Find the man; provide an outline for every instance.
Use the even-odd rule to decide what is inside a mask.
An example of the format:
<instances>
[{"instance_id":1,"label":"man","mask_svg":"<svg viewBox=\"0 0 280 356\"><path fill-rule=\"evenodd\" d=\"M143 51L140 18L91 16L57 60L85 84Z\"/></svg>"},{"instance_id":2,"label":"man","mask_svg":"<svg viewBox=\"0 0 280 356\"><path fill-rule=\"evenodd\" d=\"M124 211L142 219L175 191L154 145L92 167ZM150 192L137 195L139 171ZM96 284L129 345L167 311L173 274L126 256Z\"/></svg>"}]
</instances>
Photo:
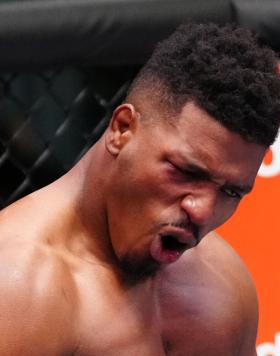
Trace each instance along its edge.
<instances>
[{"instance_id":1,"label":"man","mask_svg":"<svg viewBox=\"0 0 280 356\"><path fill-rule=\"evenodd\" d=\"M280 82L276 70L276 60L273 53L261 45L253 35L246 31L228 26L190 24L179 28L171 37L159 45L132 85L125 102L115 109L108 128L101 138L72 170L55 182L8 207L0 215L1 246L0 355L51 356L55 355L132 356L254 356L258 314L256 293L251 278L235 252L212 231L231 217L244 195L252 189L256 175L267 148L274 140L279 126L280 108Z\"/></svg>"}]
</instances>

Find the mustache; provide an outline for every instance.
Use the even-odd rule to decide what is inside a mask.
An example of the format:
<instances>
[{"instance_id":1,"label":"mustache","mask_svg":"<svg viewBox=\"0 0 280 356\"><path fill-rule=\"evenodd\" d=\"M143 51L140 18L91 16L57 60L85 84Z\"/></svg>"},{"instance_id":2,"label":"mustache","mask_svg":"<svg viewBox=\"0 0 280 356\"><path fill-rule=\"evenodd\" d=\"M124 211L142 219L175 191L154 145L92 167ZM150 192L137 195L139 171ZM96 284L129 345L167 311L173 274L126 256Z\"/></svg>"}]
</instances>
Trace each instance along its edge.
<instances>
[{"instance_id":1,"label":"mustache","mask_svg":"<svg viewBox=\"0 0 280 356\"><path fill-rule=\"evenodd\" d=\"M180 228L189 231L191 231L195 238L198 240L199 236L199 227L186 219L183 218L175 221L171 221L166 223L163 223L159 226L162 227L171 227Z\"/></svg>"}]
</instances>

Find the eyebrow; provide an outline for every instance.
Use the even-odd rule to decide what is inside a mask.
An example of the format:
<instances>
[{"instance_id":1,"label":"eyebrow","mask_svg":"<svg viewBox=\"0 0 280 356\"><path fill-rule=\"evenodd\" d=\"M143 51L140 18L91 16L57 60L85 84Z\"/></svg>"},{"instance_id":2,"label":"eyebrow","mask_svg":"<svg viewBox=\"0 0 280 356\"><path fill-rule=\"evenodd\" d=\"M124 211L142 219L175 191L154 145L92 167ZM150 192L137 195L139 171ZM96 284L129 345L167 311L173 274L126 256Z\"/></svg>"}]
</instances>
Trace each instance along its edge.
<instances>
[{"instance_id":1,"label":"eyebrow","mask_svg":"<svg viewBox=\"0 0 280 356\"><path fill-rule=\"evenodd\" d=\"M189 164L185 165L184 169L193 173L199 178L202 179L207 179L214 180L216 179L212 176L208 170L196 164L192 163L187 163ZM252 191L253 187L253 185L239 185L228 183L227 183L222 186L224 187L236 190L240 192L240 193L247 194Z\"/></svg>"}]
</instances>

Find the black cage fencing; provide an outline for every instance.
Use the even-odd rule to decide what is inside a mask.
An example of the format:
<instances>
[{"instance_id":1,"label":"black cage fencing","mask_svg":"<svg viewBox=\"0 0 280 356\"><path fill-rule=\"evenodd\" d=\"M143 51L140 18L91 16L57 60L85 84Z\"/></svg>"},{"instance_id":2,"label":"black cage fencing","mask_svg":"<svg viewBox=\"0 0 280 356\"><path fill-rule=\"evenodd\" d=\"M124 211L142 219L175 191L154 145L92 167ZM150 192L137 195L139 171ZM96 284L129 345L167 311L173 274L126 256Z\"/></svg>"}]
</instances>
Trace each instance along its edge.
<instances>
[{"instance_id":1,"label":"black cage fencing","mask_svg":"<svg viewBox=\"0 0 280 356\"><path fill-rule=\"evenodd\" d=\"M106 68L86 68L64 67L59 69L36 72L0 73L0 207L2 208L21 197L53 181L70 169L73 165L101 135L105 128L113 110L123 99L131 80L138 69L130 67Z\"/></svg>"}]
</instances>

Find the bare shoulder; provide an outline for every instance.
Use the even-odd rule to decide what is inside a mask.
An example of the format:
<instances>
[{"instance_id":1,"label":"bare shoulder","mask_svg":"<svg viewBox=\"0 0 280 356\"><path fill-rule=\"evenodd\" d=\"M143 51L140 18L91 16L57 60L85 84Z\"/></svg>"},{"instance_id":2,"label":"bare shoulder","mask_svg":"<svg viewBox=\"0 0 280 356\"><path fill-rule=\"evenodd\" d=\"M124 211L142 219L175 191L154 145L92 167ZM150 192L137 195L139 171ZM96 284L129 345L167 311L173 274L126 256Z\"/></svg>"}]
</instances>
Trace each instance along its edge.
<instances>
[{"instance_id":1,"label":"bare shoulder","mask_svg":"<svg viewBox=\"0 0 280 356\"><path fill-rule=\"evenodd\" d=\"M73 312L76 301L74 285L67 266L61 257L47 247L26 238L24 234L10 234L5 224L0 230L0 308L1 312L0 321L0 354L9 356L16 355L48 355L61 354L72 347L71 342L73 338Z\"/></svg>"},{"instance_id":2,"label":"bare shoulder","mask_svg":"<svg viewBox=\"0 0 280 356\"><path fill-rule=\"evenodd\" d=\"M182 268L185 263L189 264L192 262L195 266L199 267L199 261L203 262L211 272L224 282L222 285L234 288L242 286L247 287L246 290L255 294L255 290L254 283L247 267L238 254L230 245L230 244L216 233L214 232L208 234L200 244L194 251L190 251L191 253L188 257L187 253L182 260Z\"/></svg>"},{"instance_id":3,"label":"bare shoulder","mask_svg":"<svg viewBox=\"0 0 280 356\"><path fill-rule=\"evenodd\" d=\"M180 260L164 270L160 277L158 292L163 320L177 319L177 324L182 328L176 327L173 331L165 330L176 339L176 343L184 345L189 353L195 355L206 354L210 356L226 355L233 356L255 356L255 342L258 319L258 305L255 287L251 277L245 265L235 251L221 238L216 233L211 233L195 248L185 253ZM193 345L194 349L189 349L189 344Z\"/></svg>"}]
</instances>

